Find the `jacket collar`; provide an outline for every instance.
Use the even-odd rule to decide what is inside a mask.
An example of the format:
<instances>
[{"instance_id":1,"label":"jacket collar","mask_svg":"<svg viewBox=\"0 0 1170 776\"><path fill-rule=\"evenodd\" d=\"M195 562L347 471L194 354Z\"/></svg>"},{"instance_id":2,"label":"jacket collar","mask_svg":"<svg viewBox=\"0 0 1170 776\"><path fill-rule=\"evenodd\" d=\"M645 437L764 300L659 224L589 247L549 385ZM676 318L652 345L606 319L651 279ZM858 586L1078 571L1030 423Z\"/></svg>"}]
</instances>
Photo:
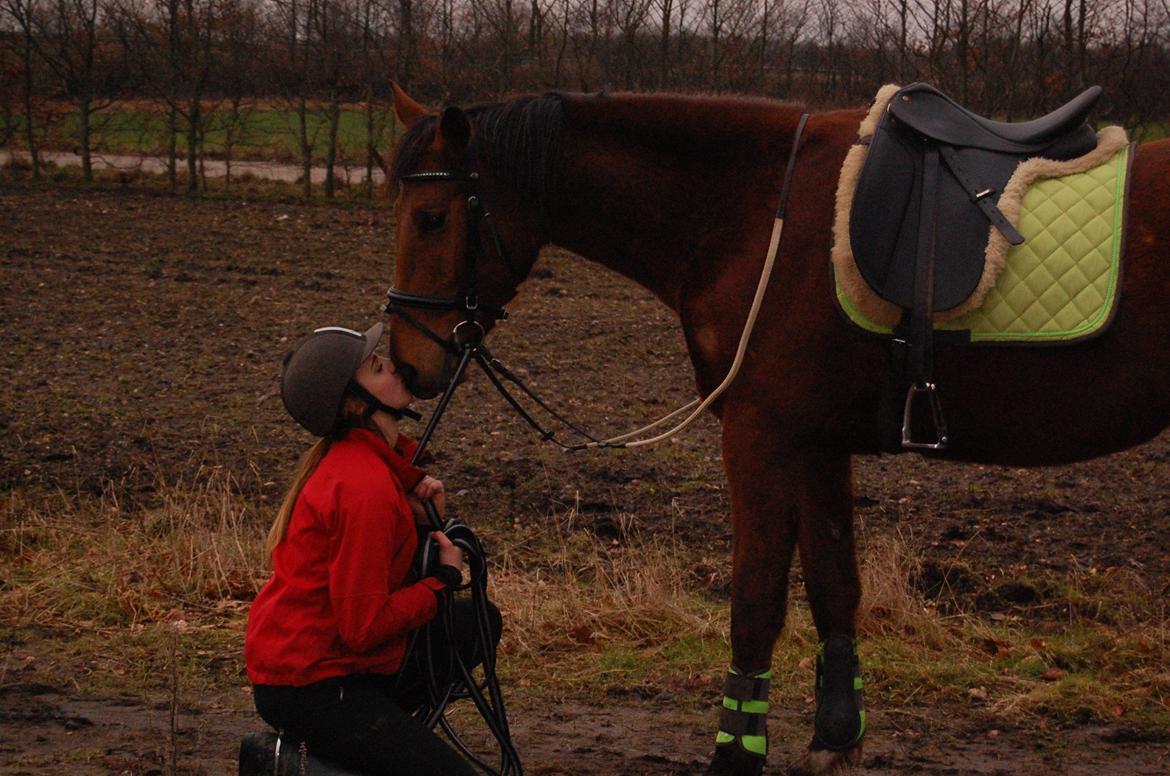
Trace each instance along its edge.
<instances>
[{"instance_id":1,"label":"jacket collar","mask_svg":"<svg viewBox=\"0 0 1170 776\"><path fill-rule=\"evenodd\" d=\"M393 448L381 433L375 430L364 428L353 428L347 432L345 440L367 446L379 456L405 489L410 492L426 474L424 470L411 464L410 459L417 448L415 441L401 432ZM424 455L424 463L429 460L429 456Z\"/></svg>"}]
</instances>

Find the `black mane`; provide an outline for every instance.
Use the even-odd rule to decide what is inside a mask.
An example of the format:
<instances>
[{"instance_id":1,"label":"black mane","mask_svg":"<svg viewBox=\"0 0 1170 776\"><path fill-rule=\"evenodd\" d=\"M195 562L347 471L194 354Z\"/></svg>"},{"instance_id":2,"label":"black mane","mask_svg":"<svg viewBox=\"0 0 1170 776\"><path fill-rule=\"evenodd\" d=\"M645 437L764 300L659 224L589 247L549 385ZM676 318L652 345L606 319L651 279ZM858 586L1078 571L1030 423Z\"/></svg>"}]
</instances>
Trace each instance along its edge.
<instances>
[{"instance_id":1,"label":"black mane","mask_svg":"<svg viewBox=\"0 0 1170 776\"><path fill-rule=\"evenodd\" d=\"M469 158L476 160L477 165L515 191L524 203L536 207L541 213L557 189L564 118L561 94L551 93L546 95L521 97L507 102L472 106L465 109L473 127ZM391 175L395 180L414 171L423 153L433 141L437 123L437 116L428 116L409 129L402 140L392 166Z\"/></svg>"}]
</instances>

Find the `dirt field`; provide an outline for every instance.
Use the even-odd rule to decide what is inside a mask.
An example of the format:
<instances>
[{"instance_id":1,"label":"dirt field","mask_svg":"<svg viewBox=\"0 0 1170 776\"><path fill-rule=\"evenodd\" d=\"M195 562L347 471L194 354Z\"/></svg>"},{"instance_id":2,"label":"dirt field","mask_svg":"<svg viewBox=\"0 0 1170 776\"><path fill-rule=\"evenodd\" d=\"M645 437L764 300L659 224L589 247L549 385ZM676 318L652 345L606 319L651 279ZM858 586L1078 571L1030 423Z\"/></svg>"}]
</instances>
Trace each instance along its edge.
<instances>
[{"instance_id":1,"label":"dirt field","mask_svg":"<svg viewBox=\"0 0 1170 776\"><path fill-rule=\"evenodd\" d=\"M314 326L335 323L361 327L375 320L391 273L390 211L37 188L3 182L0 204L0 493L46 489L77 495L110 493L122 504L149 504L163 486L228 475L246 498L273 506L297 456L310 441L286 416L274 392L281 353ZM923 554L916 583L944 608L983 613L992 620L1030 617L1058 623L1069 616L1055 592L1071 577L1122 576L1147 598L1165 601L1170 591L1170 436L1125 453L1073 466L1031 470L929 463L913 456L859 458L856 463L857 525L862 546L897 533ZM576 505L580 529L602 542L637 541L671 530L693 555L693 579L715 598L726 597L730 533L715 422L708 419L674 443L647 451L566 455L537 442L480 378L463 387L437 436L435 473L447 482L453 510L494 536L541 524L553 511ZM673 317L639 288L578 259L553 253L542 259L492 343L496 354L570 413L607 432L623 431L691 399L694 388ZM1162 774L1170 772L1170 733L1089 712L1076 719L1003 714L975 703L888 703L871 688L867 774ZM39 659L36 629L15 628L0 611L0 773L163 773L170 707L138 698L84 693L73 677L92 657L55 658L54 683L28 668ZM715 687L704 693L611 693L611 699L552 697L529 690L516 692L510 709L517 744L530 774L676 774L700 772L713 741ZM233 691L184 698L177 718L181 771L230 774L240 734L259 725L241 698L241 679ZM773 709L771 770L778 773L810 732L811 706ZM0 578L0 589L18 589L21 580Z\"/></svg>"}]
</instances>

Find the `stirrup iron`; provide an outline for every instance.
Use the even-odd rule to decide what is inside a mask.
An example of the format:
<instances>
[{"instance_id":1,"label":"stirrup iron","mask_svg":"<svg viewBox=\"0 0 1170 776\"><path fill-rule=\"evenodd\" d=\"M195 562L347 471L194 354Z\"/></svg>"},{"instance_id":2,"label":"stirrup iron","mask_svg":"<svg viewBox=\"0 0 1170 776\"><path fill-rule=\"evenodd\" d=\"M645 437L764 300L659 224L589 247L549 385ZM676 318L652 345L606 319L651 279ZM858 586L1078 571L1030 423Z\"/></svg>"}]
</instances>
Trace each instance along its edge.
<instances>
[{"instance_id":1,"label":"stirrup iron","mask_svg":"<svg viewBox=\"0 0 1170 776\"><path fill-rule=\"evenodd\" d=\"M925 382L920 385L912 383L908 389L904 406L901 444L904 449L917 449L940 450L946 449L948 441L947 429L936 387L933 382ZM919 395L924 395L929 405L931 426L933 430L934 441L917 441L913 439L912 425L913 405Z\"/></svg>"}]
</instances>

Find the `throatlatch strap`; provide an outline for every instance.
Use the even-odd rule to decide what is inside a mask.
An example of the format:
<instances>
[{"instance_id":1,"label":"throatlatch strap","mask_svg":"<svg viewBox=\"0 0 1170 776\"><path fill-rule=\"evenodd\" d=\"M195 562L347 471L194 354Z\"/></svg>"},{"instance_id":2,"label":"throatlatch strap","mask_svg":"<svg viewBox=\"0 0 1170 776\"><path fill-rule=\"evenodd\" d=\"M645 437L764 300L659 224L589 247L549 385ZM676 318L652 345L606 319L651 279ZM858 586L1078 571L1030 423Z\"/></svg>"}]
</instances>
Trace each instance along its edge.
<instances>
[{"instance_id":1,"label":"throatlatch strap","mask_svg":"<svg viewBox=\"0 0 1170 776\"><path fill-rule=\"evenodd\" d=\"M716 740L717 745L728 745L737 742L745 751L758 756L767 756L766 716L768 711L768 695L771 672L765 671L745 676L733 666L725 677L724 696L720 713L719 729Z\"/></svg>"}]
</instances>

